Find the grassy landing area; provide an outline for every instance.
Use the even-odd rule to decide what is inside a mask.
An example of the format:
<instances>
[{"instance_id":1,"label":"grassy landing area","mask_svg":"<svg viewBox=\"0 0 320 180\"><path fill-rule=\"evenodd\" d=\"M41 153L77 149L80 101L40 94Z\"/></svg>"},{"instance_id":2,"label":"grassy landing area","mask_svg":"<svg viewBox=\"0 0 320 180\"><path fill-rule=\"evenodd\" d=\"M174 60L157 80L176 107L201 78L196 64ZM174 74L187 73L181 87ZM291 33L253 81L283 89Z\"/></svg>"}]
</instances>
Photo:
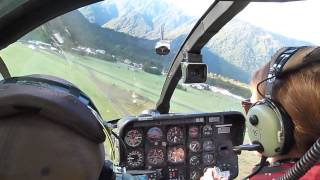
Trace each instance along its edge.
<instances>
[{"instance_id":1,"label":"grassy landing area","mask_svg":"<svg viewBox=\"0 0 320 180\"><path fill-rule=\"evenodd\" d=\"M31 49L20 43L15 43L0 52L0 56L4 59L12 75L17 76L33 74L44 74L57 76L67 80L73 83L89 95L96 105L105 120L119 118L126 115L136 115L145 109L154 108L160 94L165 78L164 76L159 76L147 73L141 70L133 69L126 64L109 62L89 57L73 55L67 53L61 54L38 49ZM231 97L209 91L195 89L187 86L187 91L176 89L171 102L171 112L212 112L216 111L241 110L240 101ZM240 157L239 161L240 167L240 178L248 174L253 166L259 160L251 153L243 153Z\"/></svg>"}]
</instances>

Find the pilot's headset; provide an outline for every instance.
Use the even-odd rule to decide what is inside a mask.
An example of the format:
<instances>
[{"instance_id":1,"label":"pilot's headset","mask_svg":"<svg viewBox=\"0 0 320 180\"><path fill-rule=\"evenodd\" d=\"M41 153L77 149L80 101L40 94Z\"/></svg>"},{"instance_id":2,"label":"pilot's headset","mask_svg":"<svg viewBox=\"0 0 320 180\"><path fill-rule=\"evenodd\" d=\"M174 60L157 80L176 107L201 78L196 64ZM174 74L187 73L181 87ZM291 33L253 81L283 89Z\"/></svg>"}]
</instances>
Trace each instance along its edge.
<instances>
[{"instance_id":1,"label":"pilot's headset","mask_svg":"<svg viewBox=\"0 0 320 180\"><path fill-rule=\"evenodd\" d=\"M0 82L0 117L17 114L22 112L26 113L29 111L35 111L38 113L54 122L64 126L76 132L84 138L86 138L95 143L100 144L104 142L108 133L104 132L105 127L102 123L100 115L96 107L88 96L74 85L62 79L53 76L41 75L30 75L32 76L10 77ZM100 175L99 180L110 179L112 175L112 168L110 162L105 162Z\"/></svg>"},{"instance_id":2,"label":"pilot's headset","mask_svg":"<svg viewBox=\"0 0 320 180\"><path fill-rule=\"evenodd\" d=\"M290 116L279 102L272 99L273 95L274 86L281 78L302 68L319 62L320 52L320 47L289 47L280 49L272 58L272 59L267 77L257 85L258 92L262 83L266 83L265 89L265 93L261 94L263 99L254 104L249 110L247 114L246 126L250 140L254 144L260 144L262 147L259 152L265 157L271 157L276 155L288 153L294 143L294 126Z\"/></svg>"}]
</instances>

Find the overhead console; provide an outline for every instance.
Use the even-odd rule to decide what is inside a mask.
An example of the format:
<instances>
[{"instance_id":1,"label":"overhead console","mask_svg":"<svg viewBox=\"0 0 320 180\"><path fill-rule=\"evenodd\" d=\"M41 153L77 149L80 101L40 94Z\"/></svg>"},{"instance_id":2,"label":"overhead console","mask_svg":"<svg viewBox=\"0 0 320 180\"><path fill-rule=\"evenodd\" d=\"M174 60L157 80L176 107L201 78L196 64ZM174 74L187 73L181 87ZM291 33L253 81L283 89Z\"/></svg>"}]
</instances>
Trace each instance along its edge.
<instances>
[{"instance_id":1,"label":"overhead console","mask_svg":"<svg viewBox=\"0 0 320 180\"><path fill-rule=\"evenodd\" d=\"M238 174L238 164L237 155L233 152L232 147L243 143L245 126L245 119L241 113L237 112L224 112L220 113L182 114L169 114L153 116L128 117L121 119L118 123L119 134L122 141L122 146L119 146L120 150L120 164L125 167L129 172L150 171L149 179L164 179L175 180L188 179L195 180L200 178L206 168L216 166L223 171L230 173L230 177L235 178Z\"/></svg>"}]
</instances>

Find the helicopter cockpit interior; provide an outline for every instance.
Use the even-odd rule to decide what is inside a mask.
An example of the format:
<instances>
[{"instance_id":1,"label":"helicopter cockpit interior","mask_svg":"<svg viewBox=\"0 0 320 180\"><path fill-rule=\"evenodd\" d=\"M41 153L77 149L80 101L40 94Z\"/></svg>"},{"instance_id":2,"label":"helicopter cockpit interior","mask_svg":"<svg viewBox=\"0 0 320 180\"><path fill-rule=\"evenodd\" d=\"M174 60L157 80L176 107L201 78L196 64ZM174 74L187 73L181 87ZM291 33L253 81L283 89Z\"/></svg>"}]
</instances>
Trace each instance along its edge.
<instances>
[{"instance_id":1,"label":"helicopter cockpit interior","mask_svg":"<svg viewBox=\"0 0 320 180\"><path fill-rule=\"evenodd\" d=\"M247 117L239 102L251 97L250 78L255 70L266 62L279 48L291 46L312 46L308 39L299 40L275 33L260 26L255 26L251 23L259 20L252 18L253 9L258 9L265 5L267 11L277 6L281 9L287 4L302 3L286 0L210 1L204 3L197 14L193 14L192 7L188 15L187 5L177 10L175 2L155 0L139 0L135 2L127 0L80 0L64 2L50 0L14 1L6 0L0 3L0 69L3 79L0 83L0 108L0 118L14 114L30 112L40 112L47 118L55 117L60 120L54 121L73 130L96 143L102 143L105 139L105 164L102 170L111 174L104 176L100 175L100 179L138 179L199 180L208 168L217 168L221 174L229 179L251 177L259 171L250 171L260 158L248 151L264 152L266 148L264 142L259 140L262 130L257 128L254 116ZM296 169L281 178L289 179L306 170ZM300 49L288 49L282 53L289 57ZM282 140L282 123L277 137ZM308 158L303 162L310 165L314 162ZM251 143L248 136L256 136L255 140ZM246 132L246 127L250 127L250 132Z\"/></svg>"}]
</instances>

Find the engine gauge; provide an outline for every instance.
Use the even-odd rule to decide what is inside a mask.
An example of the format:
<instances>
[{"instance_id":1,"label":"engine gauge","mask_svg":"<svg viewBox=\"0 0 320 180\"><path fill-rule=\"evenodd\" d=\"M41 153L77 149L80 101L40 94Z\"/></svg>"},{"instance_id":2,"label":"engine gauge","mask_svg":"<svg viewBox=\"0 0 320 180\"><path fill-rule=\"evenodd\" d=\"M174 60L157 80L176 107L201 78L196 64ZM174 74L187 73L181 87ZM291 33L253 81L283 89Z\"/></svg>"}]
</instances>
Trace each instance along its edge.
<instances>
[{"instance_id":1,"label":"engine gauge","mask_svg":"<svg viewBox=\"0 0 320 180\"><path fill-rule=\"evenodd\" d=\"M190 138L198 138L199 136L199 127L195 126L191 126L189 129L188 133Z\"/></svg>"},{"instance_id":2,"label":"engine gauge","mask_svg":"<svg viewBox=\"0 0 320 180\"><path fill-rule=\"evenodd\" d=\"M167 138L168 142L175 144L178 144L183 142L183 132L181 128L179 127L174 126L176 127L172 127L168 130L167 134Z\"/></svg>"},{"instance_id":3,"label":"engine gauge","mask_svg":"<svg viewBox=\"0 0 320 180\"><path fill-rule=\"evenodd\" d=\"M147 155L147 160L149 164L157 166L155 165L161 165L164 161L165 157L164 150L160 148L154 148L150 149L150 150Z\"/></svg>"},{"instance_id":4,"label":"engine gauge","mask_svg":"<svg viewBox=\"0 0 320 180\"><path fill-rule=\"evenodd\" d=\"M143 156L144 158L142 151L138 150L133 150L129 152L128 151L127 159L127 163L130 168L137 168L142 166L143 164L144 159Z\"/></svg>"},{"instance_id":5,"label":"engine gauge","mask_svg":"<svg viewBox=\"0 0 320 180\"><path fill-rule=\"evenodd\" d=\"M192 141L189 143L189 147L190 151L194 152L198 152L201 151L201 145L199 141Z\"/></svg>"},{"instance_id":6,"label":"engine gauge","mask_svg":"<svg viewBox=\"0 0 320 180\"><path fill-rule=\"evenodd\" d=\"M195 156L191 156L189 160L189 164L192 166L196 166L200 165L200 160L199 156L193 155Z\"/></svg>"},{"instance_id":7,"label":"engine gauge","mask_svg":"<svg viewBox=\"0 0 320 180\"><path fill-rule=\"evenodd\" d=\"M190 173L190 178L188 179L192 180L196 180L200 179L200 177L201 175L199 171L194 169L195 170L191 170Z\"/></svg>"},{"instance_id":8,"label":"engine gauge","mask_svg":"<svg viewBox=\"0 0 320 180\"><path fill-rule=\"evenodd\" d=\"M131 130L126 133L125 140L126 144L132 147L136 147L140 145L142 141L142 134L139 130L135 129L133 129Z\"/></svg>"},{"instance_id":9,"label":"engine gauge","mask_svg":"<svg viewBox=\"0 0 320 180\"><path fill-rule=\"evenodd\" d=\"M183 148L181 147L173 147L169 149L168 152L168 161L172 163L179 163L184 162L185 158L185 152Z\"/></svg>"},{"instance_id":10,"label":"engine gauge","mask_svg":"<svg viewBox=\"0 0 320 180\"><path fill-rule=\"evenodd\" d=\"M213 129L211 125L205 125L202 130L204 136L212 136L213 134Z\"/></svg>"},{"instance_id":11,"label":"engine gauge","mask_svg":"<svg viewBox=\"0 0 320 180\"><path fill-rule=\"evenodd\" d=\"M151 142L156 142L160 141L163 137L163 133L161 129L158 127L152 127L154 128L150 128L147 132L147 139Z\"/></svg>"},{"instance_id":12,"label":"engine gauge","mask_svg":"<svg viewBox=\"0 0 320 180\"><path fill-rule=\"evenodd\" d=\"M212 140L204 140L203 145L203 150L206 151L213 151L214 149L214 144Z\"/></svg>"},{"instance_id":13,"label":"engine gauge","mask_svg":"<svg viewBox=\"0 0 320 180\"><path fill-rule=\"evenodd\" d=\"M214 155L210 153L205 153L204 155L203 153L202 162L206 165L212 165L214 162Z\"/></svg>"}]
</instances>

